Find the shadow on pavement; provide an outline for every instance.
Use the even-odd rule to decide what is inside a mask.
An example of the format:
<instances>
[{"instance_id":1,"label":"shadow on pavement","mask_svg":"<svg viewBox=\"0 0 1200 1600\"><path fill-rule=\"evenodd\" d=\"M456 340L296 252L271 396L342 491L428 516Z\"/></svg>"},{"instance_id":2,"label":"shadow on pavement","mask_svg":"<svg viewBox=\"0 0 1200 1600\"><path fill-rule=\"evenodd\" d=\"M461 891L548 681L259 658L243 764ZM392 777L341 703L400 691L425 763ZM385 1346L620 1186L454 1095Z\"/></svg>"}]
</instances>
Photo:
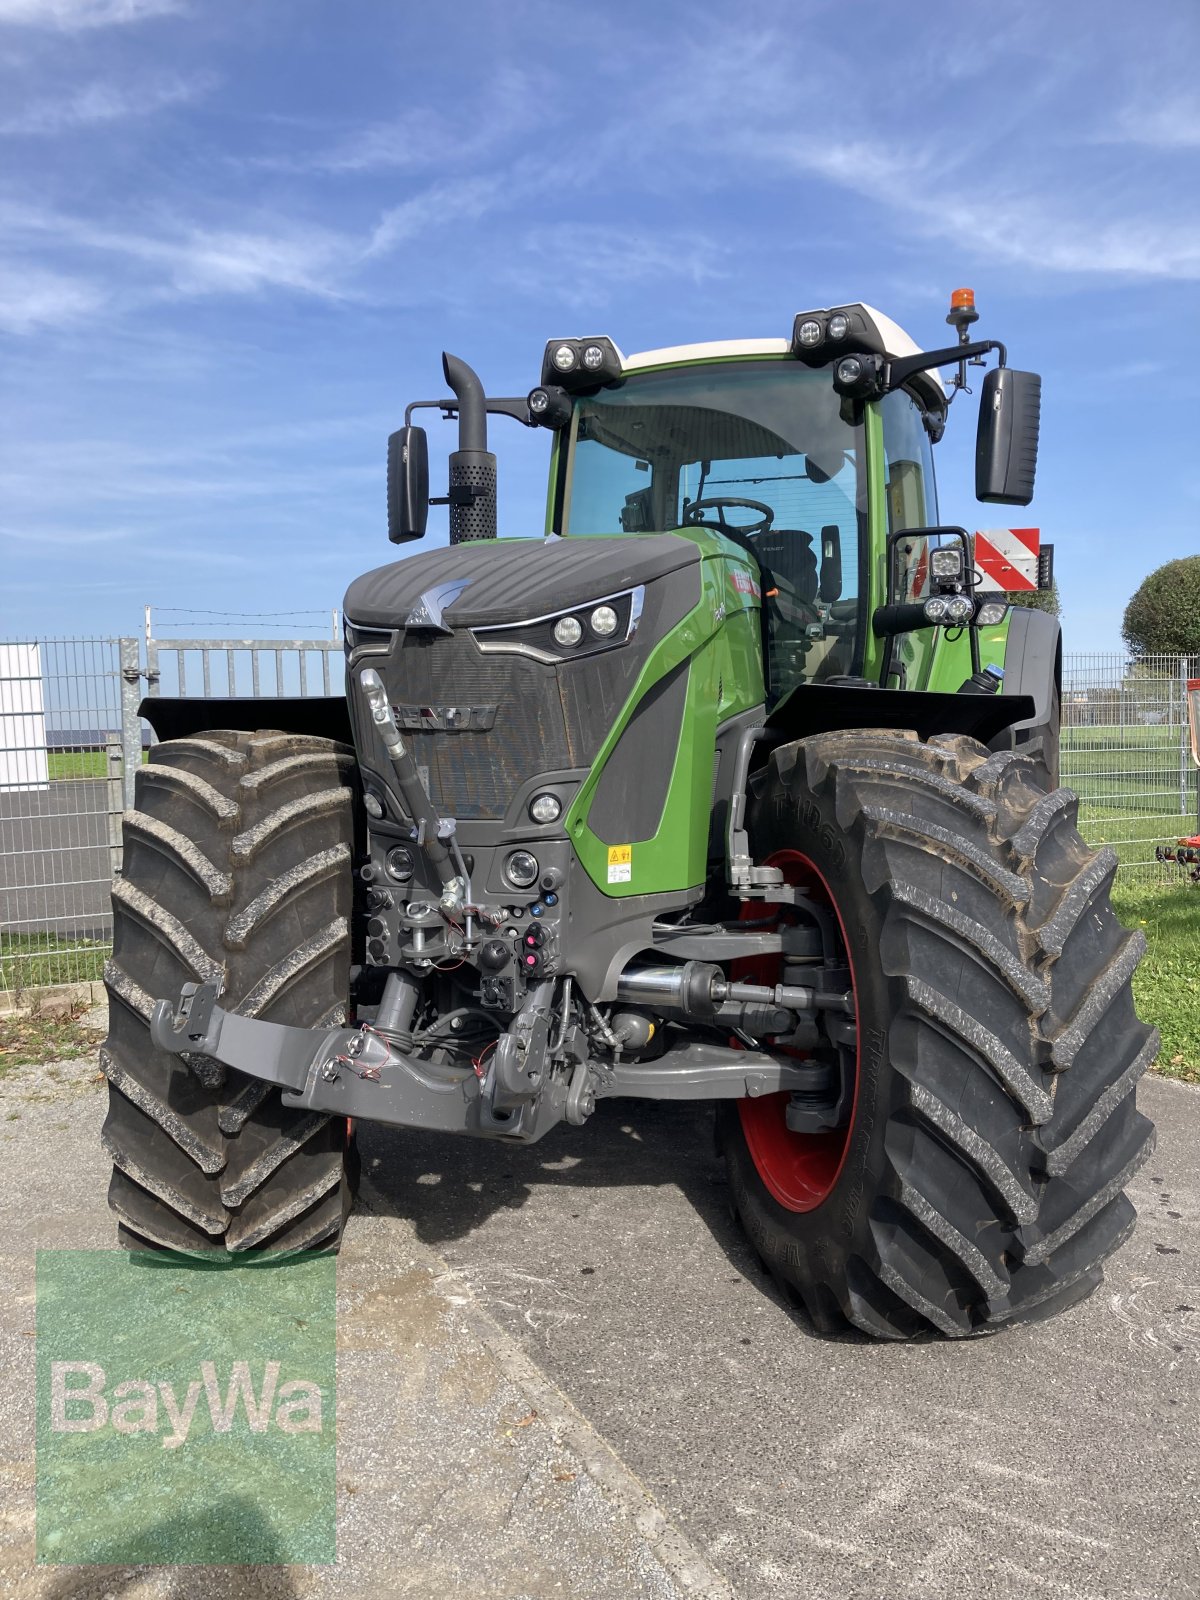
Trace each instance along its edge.
<instances>
[{"instance_id":1,"label":"shadow on pavement","mask_svg":"<svg viewBox=\"0 0 1200 1600\"><path fill-rule=\"evenodd\" d=\"M421 1241L434 1247L468 1239L500 1211L519 1211L540 1191L554 1189L567 1217L575 1221L572 1198L592 1189L675 1187L685 1196L728 1261L758 1291L785 1305L800 1332L818 1338L804 1310L788 1305L730 1212L724 1166L715 1151L712 1106L614 1099L602 1103L583 1128L560 1125L535 1145L520 1145L360 1124L358 1134L365 1173L372 1187L369 1201L360 1197L359 1205L377 1214L401 1216L411 1223Z\"/></svg>"},{"instance_id":2,"label":"shadow on pavement","mask_svg":"<svg viewBox=\"0 0 1200 1600\"><path fill-rule=\"evenodd\" d=\"M253 1502L240 1495L216 1500L203 1516L183 1514L165 1518L142 1532L146 1547L161 1550L164 1556L177 1555L177 1561L130 1566L114 1548L111 1562L50 1568L39 1600L89 1600L93 1596L116 1600L154 1575L166 1576L166 1588L158 1591L172 1600L191 1600L199 1594L219 1600L299 1600L299 1593L289 1567L279 1563L280 1552L271 1528ZM246 1552L246 1564L188 1563L188 1552L212 1548L227 1541L230 1521L238 1526L238 1547Z\"/></svg>"}]
</instances>

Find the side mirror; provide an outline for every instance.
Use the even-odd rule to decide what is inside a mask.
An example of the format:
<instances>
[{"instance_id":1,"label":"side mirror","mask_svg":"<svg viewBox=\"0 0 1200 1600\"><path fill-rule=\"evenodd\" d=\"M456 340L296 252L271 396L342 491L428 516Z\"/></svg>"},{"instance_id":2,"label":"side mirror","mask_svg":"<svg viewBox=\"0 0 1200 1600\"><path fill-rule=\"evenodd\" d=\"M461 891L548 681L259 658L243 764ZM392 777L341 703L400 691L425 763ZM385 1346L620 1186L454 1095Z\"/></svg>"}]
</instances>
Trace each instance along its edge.
<instances>
[{"instance_id":1,"label":"side mirror","mask_svg":"<svg viewBox=\"0 0 1200 1600\"><path fill-rule=\"evenodd\" d=\"M429 471L427 434L424 429L414 426L404 426L389 436L387 455L387 502L388 536L394 544L425 537L429 505Z\"/></svg>"},{"instance_id":2,"label":"side mirror","mask_svg":"<svg viewBox=\"0 0 1200 1600\"><path fill-rule=\"evenodd\" d=\"M979 501L1027 506L1033 498L1040 422L1041 378L1038 374L1002 367L988 371L982 382L976 449L976 495Z\"/></svg>"},{"instance_id":3,"label":"side mirror","mask_svg":"<svg viewBox=\"0 0 1200 1600\"><path fill-rule=\"evenodd\" d=\"M842 596L842 567L839 525L826 525L821 528L821 554L818 596L823 603L831 604Z\"/></svg>"}]
</instances>

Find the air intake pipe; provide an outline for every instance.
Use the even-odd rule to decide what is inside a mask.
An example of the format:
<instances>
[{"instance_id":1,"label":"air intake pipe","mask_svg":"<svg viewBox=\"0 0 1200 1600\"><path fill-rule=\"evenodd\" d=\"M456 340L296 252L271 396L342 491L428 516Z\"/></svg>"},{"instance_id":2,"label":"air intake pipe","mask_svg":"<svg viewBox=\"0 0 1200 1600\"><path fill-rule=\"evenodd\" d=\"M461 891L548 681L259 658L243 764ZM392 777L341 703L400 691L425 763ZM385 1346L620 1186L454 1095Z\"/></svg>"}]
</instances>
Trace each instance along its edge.
<instances>
[{"instance_id":1,"label":"air intake pipe","mask_svg":"<svg viewBox=\"0 0 1200 1600\"><path fill-rule=\"evenodd\" d=\"M446 380L458 401L459 448L449 456L449 495L450 543L455 544L469 540L494 539L497 533L496 456L487 450L487 419L485 394L481 381L471 367L457 357L443 352L443 367Z\"/></svg>"}]
</instances>

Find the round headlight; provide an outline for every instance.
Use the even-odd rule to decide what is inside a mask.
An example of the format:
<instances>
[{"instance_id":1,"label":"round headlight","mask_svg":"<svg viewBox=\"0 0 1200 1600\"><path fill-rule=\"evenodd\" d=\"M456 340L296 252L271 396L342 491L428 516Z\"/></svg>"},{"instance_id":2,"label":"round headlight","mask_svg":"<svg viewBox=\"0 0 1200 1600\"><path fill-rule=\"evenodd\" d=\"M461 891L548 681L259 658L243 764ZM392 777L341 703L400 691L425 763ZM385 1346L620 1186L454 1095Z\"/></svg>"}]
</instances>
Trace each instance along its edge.
<instances>
[{"instance_id":1,"label":"round headlight","mask_svg":"<svg viewBox=\"0 0 1200 1600\"><path fill-rule=\"evenodd\" d=\"M822 333L821 324L815 320L810 319L801 323L798 330L798 340L801 345L807 347L813 347L821 343Z\"/></svg>"},{"instance_id":2,"label":"round headlight","mask_svg":"<svg viewBox=\"0 0 1200 1600\"><path fill-rule=\"evenodd\" d=\"M412 853L407 847L397 846L389 851L386 858L386 870L389 876L399 882L406 882L412 878L414 870L414 862Z\"/></svg>"},{"instance_id":3,"label":"round headlight","mask_svg":"<svg viewBox=\"0 0 1200 1600\"><path fill-rule=\"evenodd\" d=\"M924 614L928 622L936 624L946 619L948 602L944 596L932 596L924 602Z\"/></svg>"},{"instance_id":4,"label":"round headlight","mask_svg":"<svg viewBox=\"0 0 1200 1600\"><path fill-rule=\"evenodd\" d=\"M827 328L829 338L833 340L843 340L849 332L849 318L843 314L836 314L830 317Z\"/></svg>"},{"instance_id":5,"label":"round headlight","mask_svg":"<svg viewBox=\"0 0 1200 1600\"><path fill-rule=\"evenodd\" d=\"M552 631L554 640L561 646L572 647L579 644L583 636L583 626L576 616L563 616L555 623Z\"/></svg>"},{"instance_id":6,"label":"round headlight","mask_svg":"<svg viewBox=\"0 0 1200 1600\"><path fill-rule=\"evenodd\" d=\"M549 793L542 793L535 796L529 804L529 815L535 822L543 824L551 823L558 820L562 812L562 803L556 795Z\"/></svg>"},{"instance_id":7,"label":"round headlight","mask_svg":"<svg viewBox=\"0 0 1200 1600\"><path fill-rule=\"evenodd\" d=\"M948 598L946 602L946 617L949 622L957 626L963 625L970 621L974 614L974 602L965 595L956 595Z\"/></svg>"},{"instance_id":8,"label":"round headlight","mask_svg":"<svg viewBox=\"0 0 1200 1600\"><path fill-rule=\"evenodd\" d=\"M1006 602L999 600L987 601L980 607L976 620L980 625L991 626L1001 623L1004 619L1008 607Z\"/></svg>"},{"instance_id":9,"label":"round headlight","mask_svg":"<svg viewBox=\"0 0 1200 1600\"><path fill-rule=\"evenodd\" d=\"M574 369L577 363L577 355L575 349L570 345L562 344L553 351L553 363L556 369L562 372L568 372Z\"/></svg>"},{"instance_id":10,"label":"round headlight","mask_svg":"<svg viewBox=\"0 0 1200 1600\"><path fill-rule=\"evenodd\" d=\"M856 356L848 356L839 362L836 369L836 376L839 382L846 384L854 383L863 375L863 362Z\"/></svg>"},{"instance_id":11,"label":"round headlight","mask_svg":"<svg viewBox=\"0 0 1200 1600\"><path fill-rule=\"evenodd\" d=\"M616 612L611 606L603 605L596 608L589 618L590 626L595 633L603 637L611 636L617 629L619 620Z\"/></svg>"},{"instance_id":12,"label":"round headlight","mask_svg":"<svg viewBox=\"0 0 1200 1600\"><path fill-rule=\"evenodd\" d=\"M545 413L549 409L550 397L546 389L538 387L530 392L527 403L531 413L538 415Z\"/></svg>"},{"instance_id":13,"label":"round headlight","mask_svg":"<svg viewBox=\"0 0 1200 1600\"><path fill-rule=\"evenodd\" d=\"M583 351L582 358L583 366L590 371L595 371L603 365L605 357L603 349L597 345L586 345Z\"/></svg>"},{"instance_id":14,"label":"round headlight","mask_svg":"<svg viewBox=\"0 0 1200 1600\"><path fill-rule=\"evenodd\" d=\"M532 886L537 880L540 868L536 857L530 851L518 850L509 855L504 866L504 876L511 885L520 889L526 889Z\"/></svg>"}]
</instances>

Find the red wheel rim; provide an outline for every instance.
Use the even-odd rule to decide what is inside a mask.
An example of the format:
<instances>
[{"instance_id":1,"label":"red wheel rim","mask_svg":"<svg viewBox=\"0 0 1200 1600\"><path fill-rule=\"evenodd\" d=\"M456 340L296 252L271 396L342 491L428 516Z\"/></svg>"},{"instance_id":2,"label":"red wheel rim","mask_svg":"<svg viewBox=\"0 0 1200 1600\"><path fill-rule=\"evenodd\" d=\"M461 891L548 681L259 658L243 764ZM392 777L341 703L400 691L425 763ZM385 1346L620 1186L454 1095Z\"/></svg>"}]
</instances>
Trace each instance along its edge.
<instances>
[{"instance_id":1,"label":"red wheel rim","mask_svg":"<svg viewBox=\"0 0 1200 1600\"><path fill-rule=\"evenodd\" d=\"M786 1092L737 1102L743 1133L754 1164L767 1190L782 1207L793 1212L810 1212L822 1204L834 1189L846 1160L857 1109L858 1077L856 1070L851 1114L846 1127L819 1134L797 1133L787 1127L786 1110L790 1097ZM774 853L765 864L782 868L786 883L804 887L814 901L829 907L835 915L850 972L852 988L856 988L852 958L842 916L826 879L808 857L792 849ZM778 982L779 958L769 957L739 963L748 977L753 965L755 982ZM742 920L761 919L763 906L751 903L743 906ZM856 1024L856 1062L861 1042L861 1024Z\"/></svg>"}]
</instances>

